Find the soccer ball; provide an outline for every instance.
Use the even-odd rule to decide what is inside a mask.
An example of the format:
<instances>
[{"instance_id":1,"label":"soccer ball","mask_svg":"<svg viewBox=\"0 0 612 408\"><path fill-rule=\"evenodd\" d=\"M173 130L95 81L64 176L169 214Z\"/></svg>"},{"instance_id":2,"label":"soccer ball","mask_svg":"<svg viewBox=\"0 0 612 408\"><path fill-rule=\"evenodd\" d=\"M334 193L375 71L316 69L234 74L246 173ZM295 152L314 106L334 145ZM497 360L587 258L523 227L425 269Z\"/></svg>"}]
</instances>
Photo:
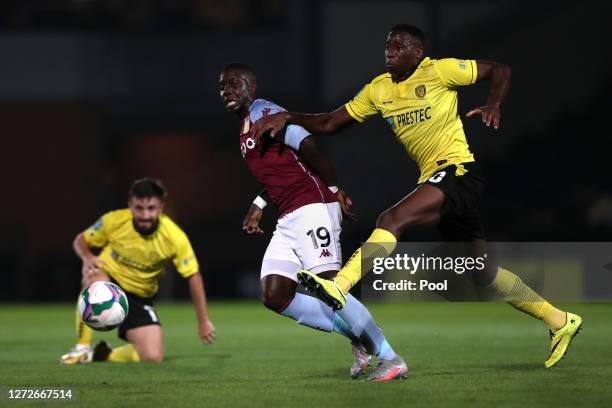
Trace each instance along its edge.
<instances>
[{"instance_id":1,"label":"soccer ball","mask_svg":"<svg viewBox=\"0 0 612 408\"><path fill-rule=\"evenodd\" d=\"M98 281L91 284L88 288L83 289L79 297L79 309L82 320L88 326L95 330L102 331L112 330L121 324L124 320L128 313L128 302L124 291L117 285L110 282Z\"/></svg>"}]
</instances>

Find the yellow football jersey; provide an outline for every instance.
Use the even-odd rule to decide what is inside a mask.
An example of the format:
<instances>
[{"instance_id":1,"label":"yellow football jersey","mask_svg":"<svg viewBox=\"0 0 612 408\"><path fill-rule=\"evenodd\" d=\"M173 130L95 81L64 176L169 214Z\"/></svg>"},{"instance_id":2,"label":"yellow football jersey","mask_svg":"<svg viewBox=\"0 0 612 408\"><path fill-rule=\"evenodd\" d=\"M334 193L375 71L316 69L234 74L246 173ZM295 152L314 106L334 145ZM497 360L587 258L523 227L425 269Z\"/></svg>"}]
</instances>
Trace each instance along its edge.
<instances>
[{"instance_id":1,"label":"yellow football jersey","mask_svg":"<svg viewBox=\"0 0 612 408\"><path fill-rule=\"evenodd\" d=\"M436 171L449 165L475 161L467 142L461 121L457 113L457 87L474 83L478 74L475 60L463 60L451 58L438 60L425 58L410 77L399 83L394 83L389 73L382 74L371 81L349 102L345 106L348 112L355 120L361 122L379 113L388 123L393 130L398 140L405 148L410 156L420 167L421 175L418 182L422 183L432 176Z\"/></svg>"},{"instance_id":2,"label":"yellow football jersey","mask_svg":"<svg viewBox=\"0 0 612 408\"><path fill-rule=\"evenodd\" d=\"M125 290L143 297L151 297L158 292L158 279L163 275L165 265L171 260L180 274L186 278L191 276L199 271L199 266L188 237L170 218L164 215L160 215L158 229L149 236L143 236L136 231L133 226L133 217L130 209L121 209L104 214L99 220L84 232L85 241L92 247L103 248L99 257L105 264L102 269L110 275Z\"/></svg>"}]
</instances>

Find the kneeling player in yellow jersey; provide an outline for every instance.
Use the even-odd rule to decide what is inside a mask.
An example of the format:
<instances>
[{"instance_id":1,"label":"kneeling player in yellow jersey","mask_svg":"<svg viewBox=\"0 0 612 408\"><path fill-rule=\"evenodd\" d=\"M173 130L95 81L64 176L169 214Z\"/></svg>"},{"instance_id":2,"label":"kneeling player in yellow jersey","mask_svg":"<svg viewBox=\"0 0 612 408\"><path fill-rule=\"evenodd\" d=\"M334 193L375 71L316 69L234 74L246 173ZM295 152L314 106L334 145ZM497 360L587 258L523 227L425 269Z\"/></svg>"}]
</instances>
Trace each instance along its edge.
<instances>
[{"instance_id":1,"label":"kneeling player in yellow jersey","mask_svg":"<svg viewBox=\"0 0 612 408\"><path fill-rule=\"evenodd\" d=\"M130 312L118 329L118 336L130 344L113 349L105 342L98 343L94 349L90 348L94 331L82 322L78 309L76 315L77 343L72 351L60 357L63 364L77 364L95 361L130 362L144 361L151 362L161 362L164 355L162 329L152 299L158 290L158 279L163 273L166 264L172 262L179 273L187 279L198 322L198 334L202 341L209 344L215 340L215 329L208 316L204 286L199 267L188 237L170 218L163 214L166 191L160 181L151 179L143 179L135 181L129 191L128 208L110 212L104 215L91 227L77 236L74 242L74 249L83 262L83 287L100 280L113 281L123 288L128 298ZM101 248L100 255L94 255L92 248Z\"/></svg>"},{"instance_id":2,"label":"kneeling player in yellow jersey","mask_svg":"<svg viewBox=\"0 0 612 408\"><path fill-rule=\"evenodd\" d=\"M457 88L490 79L491 89L486 105L471 110L466 116L482 115L482 122L497 129L500 123L500 108L509 87L511 72L508 66L490 61L447 58L438 60L425 57L425 36L419 28L404 23L393 27L386 38L385 61L388 72L373 79L349 102L333 112L309 115L289 112L282 112L264 117L253 126L256 140L269 130L272 138L289 123L299 125L314 133L334 133L355 122L362 122L375 115L381 115L389 124L399 141L420 167L421 175L415 190L379 216L375 229L365 245L356 252L332 281L324 280L303 270L298 273L299 280L335 309L343 307L347 293L371 267L373 258L388 256L395 248L399 237L416 225L437 225L445 241L464 242L471 253L486 253L486 241L478 205L483 187L483 182L465 137L461 120L457 113ZM580 316L557 309L530 288L512 272L489 263L482 273L475 273L472 277L477 286L489 289L516 308L542 321L549 327L552 340L550 354L545 363L545 367L552 367L563 357L570 343L581 327L582 321Z\"/></svg>"}]
</instances>

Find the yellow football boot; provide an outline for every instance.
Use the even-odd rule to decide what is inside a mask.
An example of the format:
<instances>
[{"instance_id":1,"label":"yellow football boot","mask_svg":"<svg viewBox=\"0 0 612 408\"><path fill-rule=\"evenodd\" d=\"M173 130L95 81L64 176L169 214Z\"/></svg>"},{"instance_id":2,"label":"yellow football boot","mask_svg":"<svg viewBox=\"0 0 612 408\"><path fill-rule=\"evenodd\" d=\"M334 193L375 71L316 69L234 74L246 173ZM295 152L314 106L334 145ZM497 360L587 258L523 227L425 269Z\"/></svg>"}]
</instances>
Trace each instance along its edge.
<instances>
[{"instance_id":1,"label":"yellow football boot","mask_svg":"<svg viewBox=\"0 0 612 408\"><path fill-rule=\"evenodd\" d=\"M63 364L71 365L78 364L84 364L92 362L93 351L91 347L85 345L77 344L72 348L70 352L61 356L60 361Z\"/></svg>"},{"instance_id":2,"label":"yellow football boot","mask_svg":"<svg viewBox=\"0 0 612 408\"><path fill-rule=\"evenodd\" d=\"M308 271L302 269L297 272L299 283L307 289L311 293L329 306L334 310L339 310L343 308L346 302L346 297L344 294L334 281L323 279Z\"/></svg>"},{"instance_id":3,"label":"yellow football boot","mask_svg":"<svg viewBox=\"0 0 612 408\"><path fill-rule=\"evenodd\" d=\"M574 337L579 333L582 327L582 318L578 315L567 312L566 324L560 329L555 332L550 334L551 338L551 351L549 356L545 363L545 367L548 368L552 367L560 361L567 352L569 346Z\"/></svg>"}]
</instances>

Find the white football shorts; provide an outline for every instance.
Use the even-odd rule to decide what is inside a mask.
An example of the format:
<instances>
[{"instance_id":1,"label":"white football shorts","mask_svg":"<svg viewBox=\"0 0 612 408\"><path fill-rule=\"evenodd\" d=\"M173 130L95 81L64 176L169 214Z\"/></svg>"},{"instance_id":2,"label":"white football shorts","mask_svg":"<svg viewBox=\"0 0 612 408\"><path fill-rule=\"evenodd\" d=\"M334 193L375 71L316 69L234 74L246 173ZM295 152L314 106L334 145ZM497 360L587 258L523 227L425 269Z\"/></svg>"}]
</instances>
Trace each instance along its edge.
<instances>
[{"instance_id":1,"label":"white football shorts","mask_svg":"<svg viewBox=\"0 0 612 408\"><path fill-rule=\"evenodd\" d=\"M297 282L297 271L301 268L317 273L333 270L340 270L342 257L341 252L340 241L342 214L339 202L333 203L316 203L303 206L290 213L286 214L278 220L277 225L263 258L261 273L261 279L270 274L278 274L289 278Z\"/></svg>"}]
</instances>

